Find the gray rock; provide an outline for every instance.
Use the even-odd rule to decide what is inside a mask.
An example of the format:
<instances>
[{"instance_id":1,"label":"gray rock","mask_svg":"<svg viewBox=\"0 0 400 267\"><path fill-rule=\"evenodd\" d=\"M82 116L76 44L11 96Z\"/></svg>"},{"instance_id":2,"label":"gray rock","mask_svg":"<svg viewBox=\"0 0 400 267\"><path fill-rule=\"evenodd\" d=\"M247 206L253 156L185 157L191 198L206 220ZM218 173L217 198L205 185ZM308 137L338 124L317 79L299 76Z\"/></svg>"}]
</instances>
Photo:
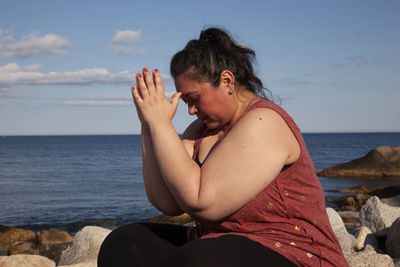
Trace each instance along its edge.
<instances>
[{"instance_id":1,"label":"gray rock","mask_svg":"<svg viewBox=\"0 0 400 267\"><path fill-rule=\"evenodd\" d=\"M369 245L367 245L364 250L364 251L356 253L353 253L345 255L350 267L393 267L394 263L392 259L389 255L383 254L379 254L375 251L373 247Z\"/></svg>"},{"instance_id":2,"label":"gray rock","mask_svg":"<svg viewBox=\"0 0 400 267\"><path fill-rule=\"evenodd\" d=\"M99 250L102 243L111 230L100 227L94 226L87 226L77 233L69 246L66 250L62 252L58 265L68 265L75 264L90 260L97 259Z\"/></svg>"},{"instance_id":3,"label":"gray rock","mask_svg":"<svg viewBox=\"0 0 400 267\"><path fill-rule=\"evenodd\" d=\"M20 255L4 256L0 257L0 266L3 267L54 267L56 266L55 262L45 257L37 255L32 255L18 254Z\"/></svg>"},{"instance_id":4,"label":"gray rock","mask_svg":"<svg viewBox=\"0 0 400 267\"><path fill-rule=\"evenodd\" d=\"M90 260L80 263L69 265L57 266L60 267L97 267L97 261L95 258L94 260Z\"/></svg>"},{"instance_id":5,"label":"gray rock","mask_svg":"<svg viewBox=\"0 0 400 267\"><path fill-rule=\"evenodd\" d=\"M351 252L355 244L355 237L347 232L347 231L344 224L342 219L338 213L333 209L328 207L327 210L328 215L330 223L335 234L338 239L342 249L344 253L347 253Z\"/></svg>"},{"instance_id":6,"label":"gray rock","mask_svg":"<svg viewBox=\"0 0 400 267\"><path fill-rule=\"evenodd\" d=\"M366 226L362 226L358 232L355 237L356 239L355 247L354 247L356 251L361 251L366 245L370 245L375 249L377 249L379 244L378 240L375 237L370 230Z\"/></svg>"},{"instance_id":7,"label":"gray rock","mask_svg":"<svg viewBox=\"0 0 400 267\"><path fill-rule=\"evenodd\" d=\"M388 198L381 199L381 202L388 205L389 206L396 207L400 207L400 195L396 195L396 196Z\"/></svg>"},{"instance_id":8,"label":"gray rock","mask_svg":"<svg viewBox=\"0 0 400 267\"><path fill-rule=\"evenodd\" d=\"M400 207L392 207L382 203L378 197L374 196L369 199L363 206L360 211L360 215L359 220L362 226L367 226L373 233L384 229L391 226L394 221L400 216Z\"/></svg>"},{"instance_id":9,"label":"gray rock","mask_svg":"<svg viewBox=\"0 0 400 267\"><path fill-rule=\"evenodd\" d=\"M396 218L398 219L392 224L393 225L389 228L386 240L386 252L394 258L400 258L400 218Z\"/></svg>"}]
</instances>

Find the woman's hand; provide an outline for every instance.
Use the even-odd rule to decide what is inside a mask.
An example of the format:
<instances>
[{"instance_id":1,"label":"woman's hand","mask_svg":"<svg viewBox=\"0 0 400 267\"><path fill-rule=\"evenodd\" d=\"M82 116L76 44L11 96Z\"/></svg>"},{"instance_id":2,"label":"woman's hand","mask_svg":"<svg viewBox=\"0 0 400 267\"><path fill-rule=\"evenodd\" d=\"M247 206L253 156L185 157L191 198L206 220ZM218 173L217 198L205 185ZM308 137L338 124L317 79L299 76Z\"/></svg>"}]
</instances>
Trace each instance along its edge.
<instances>
[{"instance_id":1,"label":"woman's hand","mask_svg":"<svg viewBox=\"0 0 400 267\"><path fill-rule=\"evenodd\" d=\"M153 76L147 68L143 68L143 72L136 75L136 87L132 85L132 94L139 118L142 124L149 127L166 123L170 123L176 112L181 93L176 93L168 100L165 95L164 89L160 73L157 69L153 70Z\"/></svg>"}]
</instances>

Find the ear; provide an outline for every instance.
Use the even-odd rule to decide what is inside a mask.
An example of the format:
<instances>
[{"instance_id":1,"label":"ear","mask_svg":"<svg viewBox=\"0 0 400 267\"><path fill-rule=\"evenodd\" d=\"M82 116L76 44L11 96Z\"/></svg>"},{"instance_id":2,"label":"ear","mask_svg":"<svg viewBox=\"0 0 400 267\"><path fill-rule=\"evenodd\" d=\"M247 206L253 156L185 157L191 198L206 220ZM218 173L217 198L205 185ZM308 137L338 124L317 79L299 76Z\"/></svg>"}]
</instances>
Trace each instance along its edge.
<instances>
[{"instance_id":1,"label":"ear","mask_svg":"<svg viewBox=\"0 0 400 267\"><path fill-rule=\"evenodd\" d=\"M233 90L235 81L235 77L233 73L231 71L227 70L223 70L220 75L220 86L226 87L229 89Z\"/></svg>"}]
</instances>

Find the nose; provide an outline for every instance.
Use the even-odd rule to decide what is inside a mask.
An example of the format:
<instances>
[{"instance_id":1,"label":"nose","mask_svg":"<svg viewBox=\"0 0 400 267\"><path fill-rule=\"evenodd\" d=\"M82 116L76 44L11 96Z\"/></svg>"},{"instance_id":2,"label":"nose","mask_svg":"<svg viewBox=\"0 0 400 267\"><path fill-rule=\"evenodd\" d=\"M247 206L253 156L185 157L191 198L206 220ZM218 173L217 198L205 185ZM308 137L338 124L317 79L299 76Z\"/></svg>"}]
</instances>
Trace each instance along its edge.
<instances>
[{"instance_id":1,"label":"nose","mask_svg":"<svg viewBox=\"0 0 400 267\"><path fill-rule=\"evenodd\" d=\"M195 115L198 111L196 107L194 106L196 105L189 105L188 108L188 113L191 115Z\"/></svg>"}]
</instances>

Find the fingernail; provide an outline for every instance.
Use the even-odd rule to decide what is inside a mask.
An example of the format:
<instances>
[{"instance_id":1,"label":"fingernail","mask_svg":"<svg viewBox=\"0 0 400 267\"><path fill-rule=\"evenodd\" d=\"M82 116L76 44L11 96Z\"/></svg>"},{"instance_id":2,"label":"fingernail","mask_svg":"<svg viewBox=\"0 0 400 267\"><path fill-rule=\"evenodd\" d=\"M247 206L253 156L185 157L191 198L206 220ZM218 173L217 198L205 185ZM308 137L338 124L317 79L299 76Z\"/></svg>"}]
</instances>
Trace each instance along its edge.
<instances>
[{"instance_id":1,"label":"fingernail","mask_svg":"<svg viewBox=\"0 0 400 267\"><path fill-rule=\"evenodd\" d=\"M155 69L154 72L158 73L160 71L157 69Z\"/></svg>"},{"instance_id":2,"label":"fingernail","mask_svg":"<svg viewBox=\"0 0 400 267\"><path fill-rule=\"evenodd\" d=\"M148 68L146 67L144 67L143 70L144 72L148 72Z\"/></svg>"},{"instance_id":3,"label":"fingernail","mask_svg":"<svg viewBox=\"0 0 400 267\"><path fill-rule=\"evenodd\" d=\"M133 91L136 90L135 86L132 86L132 89Z\"/></svg>"},{"instance_id":4,"label":"fingernail","mask_svg":"<svg viewBox=\"0 0 400 267\"><path fill-rule=\"evenodd\" d=\"M136 75L140 78L142 78L142 74L140 73L139 73Z\"/></svg>"}]
</instances>

